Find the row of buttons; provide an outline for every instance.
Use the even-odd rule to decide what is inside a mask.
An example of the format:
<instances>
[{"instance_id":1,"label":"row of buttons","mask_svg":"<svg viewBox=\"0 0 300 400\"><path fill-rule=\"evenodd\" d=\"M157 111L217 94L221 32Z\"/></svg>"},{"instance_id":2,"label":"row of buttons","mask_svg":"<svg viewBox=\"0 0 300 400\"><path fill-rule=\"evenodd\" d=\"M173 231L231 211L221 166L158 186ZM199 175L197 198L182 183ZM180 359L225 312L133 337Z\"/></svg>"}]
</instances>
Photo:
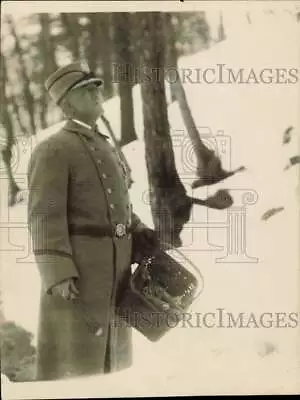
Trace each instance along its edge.
<instances>
[{"instance_id":1,"label":"row of buttons","mask_svg":"<svg viewBox=\"0 0 300 400\"><path fill-rule=\"evenodd\" d=\"M112 193L112 189L110 188L108 188L106 189L108 194L111 194ZM102 163L103 165L103 161L99 159L97 160L97 164L101 165ZM107 178L107 175L104 173L102 173L102 178L105 179ZM95 151L97 149L93 146L90 147L91 151ZM114 204L110 203L112 204L109 205L111 209L114 209Z\"/></svg>"},{"instance_id":2,"label":"row of buttons","mask_svg":"<svg viewBox=\"0 0 300 400\"><path fill-rule=\"evenodd\" d=\"M98 160L96 161L98 165L102 165L103 163L104 162L100 159L96 159ZM94 152L95 151L98 149L94 146L90 146L90 150ZM115 207L116 206L112 203L110 203L109 206L112 211ZM112 194L112 190L111 188L107 188L106 190L108 194ZM103 173L101 175L103 179L107 179L107 174ZM128 210L130 208L128 204L127 206ZM114 151L115 153L115 149L113 149Z\"/></svg>"}]
</instances>

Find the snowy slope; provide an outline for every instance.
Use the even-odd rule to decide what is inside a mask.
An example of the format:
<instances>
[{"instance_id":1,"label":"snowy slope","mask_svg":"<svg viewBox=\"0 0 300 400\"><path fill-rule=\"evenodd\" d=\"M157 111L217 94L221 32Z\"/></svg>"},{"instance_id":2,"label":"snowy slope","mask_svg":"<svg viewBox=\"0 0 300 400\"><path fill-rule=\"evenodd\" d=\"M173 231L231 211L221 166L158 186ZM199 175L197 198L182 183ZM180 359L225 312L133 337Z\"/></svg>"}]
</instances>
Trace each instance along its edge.
<instances>
[{"instance_id":1,"label":"snowy slope","mask_svg":"<svg viewBox=\"0 0 300 400\"><path fill-rule=\"evenodd\" d=\"M224 154L220 153L226 166L237 167L243 163L248 170L208 189L196 189L193 194L202 198L222 187L230 189L235 201L235 206L246 213L245 229L247 256L257 258L257 262L219 263L216 259L226 256L226 222L230 211L208 211L199 207L194 208L191 222L186 226L182 235L184 243L183 250L200 268L205 280L204 292L194 303L192 311L200 313L213 312L219 307L233 313L246 312L259 315L264 312L299 312L299 230L298 217L299 195L299 169L296 165L287 171L282 171L289 157L299 153L299 85L222 85L186 84L185 88L194 118L203 133L208 126L215 136L220 129L227 138ZM300 387L299 328L251 328L247 329L185 328L177 327L155 344L149 342L139 334L135 333L135 364L130 370L111 375L81 379L50 384L47 389L61 397L65 393L88 396L127 396L188 394L296 392ZM228 39L209 50L180 59L180 67L209 67L223 62L232 68L251 66L256 69L272 66L276 68L299 67L299 27L289 14L277 14L257 20ZM2 275L4 304L6 317L17 321L32 332L36 332L39 280L34 263L16 263L16 249L2 254ZM152 225L150 209L147 200L147 178L144 156L143 133L140 92L137 86L134 91L136 126L140 139L123 149L133 171L134 184L131 190L132 200L136 211L146 223ZM178 171L190 194L195 163L177 104L169 106L169 116ZM118 98L106 103L106 114L117 134L119 133L119 117ZM25 224L26 207L21 204L8 212L11 221ZM268 208L284 206L283 211L266 221L261 221L261 216ZM25 245L25 237L18 228L11 231L10 242ZM288 145L282 146L282 136L285 128L295 126L293 138ZM22 160L18 165L17 176L23 180L28 152L22 155ZM38 395L43 393L43 384L35 383L26 386ZM252 204L242 205L243 194L250 191L253 197ZM122 378L128 384L120 386L115 385L116 380ZM47 133L41 133L38 140L53 132L51 128ZM213 222L222 227L210 228ZM193 238L191 232L192 225L196 232ZM20 248L19 257L25 256ZM209 244L205 239L208 231Z\"/></svg>"}]
</instances>

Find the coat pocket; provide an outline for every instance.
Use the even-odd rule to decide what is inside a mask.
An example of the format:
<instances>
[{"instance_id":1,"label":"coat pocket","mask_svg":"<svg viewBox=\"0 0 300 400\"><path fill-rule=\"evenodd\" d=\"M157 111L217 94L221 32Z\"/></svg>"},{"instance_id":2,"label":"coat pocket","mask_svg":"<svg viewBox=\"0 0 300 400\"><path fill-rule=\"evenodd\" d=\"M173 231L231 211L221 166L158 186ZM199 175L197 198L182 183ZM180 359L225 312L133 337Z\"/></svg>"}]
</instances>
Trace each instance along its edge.
<instances>
[{"instance_id":1,"label":"coat pocket","mask_svg":"<svg viewBox=\"0 0 300 400\"><path fill-rule=\"evenodd\" d=\"M101 332L102 334L103 329L103 325L98 322L88 310L88 306L83 303L80 299L75 299L77 300L72 300L72 306L81 321L86 327L89 333L93 335L99 334Z\"/></svg>"}]
</instances>

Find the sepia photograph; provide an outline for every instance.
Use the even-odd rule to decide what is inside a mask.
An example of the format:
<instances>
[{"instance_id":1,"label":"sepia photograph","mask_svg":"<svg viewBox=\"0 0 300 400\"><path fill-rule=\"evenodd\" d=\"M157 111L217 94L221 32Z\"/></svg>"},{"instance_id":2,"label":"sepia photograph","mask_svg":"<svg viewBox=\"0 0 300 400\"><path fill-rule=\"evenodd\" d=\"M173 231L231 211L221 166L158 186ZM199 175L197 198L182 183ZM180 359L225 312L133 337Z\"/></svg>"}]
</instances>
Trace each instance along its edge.
<instances>
[{"instance_id":1,"label":"sepia photograph","mask_svg":"<svg viewBox=\"0 0 300 400\"><path fill-rule=\"evenodd\" d=\"M295 394L300 392L300 270L299 265L300 145L300 3L296 1L175 1L3 1L1 7L0 234L0 316L1 394L5 400L29 399L261 394Z\"/></svg>"}]
</instances>

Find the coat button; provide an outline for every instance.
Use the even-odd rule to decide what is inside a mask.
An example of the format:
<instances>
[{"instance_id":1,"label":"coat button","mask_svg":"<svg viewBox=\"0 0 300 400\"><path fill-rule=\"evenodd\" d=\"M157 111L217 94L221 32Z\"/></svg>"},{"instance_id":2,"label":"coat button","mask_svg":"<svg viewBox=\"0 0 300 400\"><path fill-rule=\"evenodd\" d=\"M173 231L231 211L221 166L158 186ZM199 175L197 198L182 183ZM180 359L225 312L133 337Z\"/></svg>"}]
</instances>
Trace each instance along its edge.
<instances>
[{"instance_id":1,"label":"coat button","mask_svg":"<svg viewBox=\"0 0 300 400\"><path fill-rule=\"evenodd\" d=\"M114 204L110 204L110 208L113 209L114 209Z\"/></svg>"},{"instance_id":2,"label":"coat button","mask_svg":"<svg viewBox=\"0 0 300 400\"><path fill-rule=\"evenodd\" d=\"M102 176L105 180L107 177L108 176L104 173L103 172Z\"/></svg>"},{"instance_id":3,"label":"coat button","mask_svg":"<svg viewBox=\"0 0 300 400\"><path fill-rule=\"evenodd\" d=\"M110 188L108 188L107 191L110 195L112 193L112 189Z\"/></svg>"},{"instance_id":4,"label":"coat button","mask_svg":"<svg viewBox=\"0 0 300 400\"><path fill-rule=\"evenodd\" d=\"M90 147L91 151L95 151L95 147L93 146Z\"/></svg>"},{"instance_id":5,"label":"coat button","mask_svg":"<svg viewBox=\"0 0 300 400\"><path fill-rule=\"evenodd\" d=\"M97 160L97 164L99 164L99 165L103 163L103 161L99 159Z\"/></svg>"}]
</instances>

